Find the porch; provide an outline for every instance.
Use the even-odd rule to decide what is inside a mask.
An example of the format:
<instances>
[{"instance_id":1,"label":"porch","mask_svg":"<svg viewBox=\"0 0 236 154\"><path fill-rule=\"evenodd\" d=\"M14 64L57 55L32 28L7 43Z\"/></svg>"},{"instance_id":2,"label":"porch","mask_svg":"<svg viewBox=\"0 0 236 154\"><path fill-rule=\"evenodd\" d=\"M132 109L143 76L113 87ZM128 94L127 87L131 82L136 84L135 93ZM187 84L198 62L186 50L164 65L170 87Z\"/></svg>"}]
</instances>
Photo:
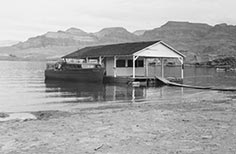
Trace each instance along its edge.
<instances>
[{"instance_id":1,"label":"porch","mask_svg":"<svg viewBox=\"0 0 236 154\"><path fill-rule=\"evenodd\" d=\"M182 59L171 58L161 58L146 57L122 56L116 56L112 57L108 57L104 58L103 63L106 70L106 72L105 76L109 78L113 77L114 78L119 78L118 81L123 80L125 79L123 78L133 78L133 80L152 80L157 76L164 78L177 79L183 79L183 63ZM170 60L171 59L171 64L173 65L167 65Z\"/></svg>"}]
</instances>

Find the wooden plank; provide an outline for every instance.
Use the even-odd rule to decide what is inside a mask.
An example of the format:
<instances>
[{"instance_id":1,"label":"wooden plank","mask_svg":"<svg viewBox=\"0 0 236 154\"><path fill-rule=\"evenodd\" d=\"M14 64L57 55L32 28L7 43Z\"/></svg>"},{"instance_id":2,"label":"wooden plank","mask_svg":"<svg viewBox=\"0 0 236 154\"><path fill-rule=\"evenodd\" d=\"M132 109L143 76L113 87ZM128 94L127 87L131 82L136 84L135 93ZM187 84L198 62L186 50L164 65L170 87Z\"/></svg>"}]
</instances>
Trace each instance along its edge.
<instances>
[{"instance_id":1,"label":"wooden plank","mask_svg":"<svg viewBox=\"0 0 236 154\"><path fill-rule=\"evenodd\" d=\"M157 80L165 85L171 86L182 87L186 88L201 89L210 90L225 91L236 91L236 88L222 88L208 87L198 86L188 85L176 83L168 81L167 79L156 76L155 79L156 77L156 81Z\"/></svg>"},{"instance_id":2,"label":"wooden plank","mask_svg":"<svg viewBox=\"0 0 236 154\"><path fill-rule=\"evenodd\" d=\"M161 77L155 76L155 79L166 85L168 85L172 83L170 81L166 79Z\"/></svg>"}]
</instances>

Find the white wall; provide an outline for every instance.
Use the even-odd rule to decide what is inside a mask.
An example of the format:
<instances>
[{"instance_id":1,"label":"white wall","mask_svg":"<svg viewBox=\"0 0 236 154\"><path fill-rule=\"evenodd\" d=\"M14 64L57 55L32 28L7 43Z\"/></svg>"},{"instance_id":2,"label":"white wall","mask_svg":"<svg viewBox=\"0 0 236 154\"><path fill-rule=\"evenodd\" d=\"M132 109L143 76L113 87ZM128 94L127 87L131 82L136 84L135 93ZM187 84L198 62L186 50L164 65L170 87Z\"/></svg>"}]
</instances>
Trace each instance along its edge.
<instances>
[{"instance_id":1,"label":"white wall","mask_svg":"<svg viewBox=\"0 0 236 154\"><path fill-rule=\"evenodd\" d=\"M181 76L181 66L169 67L165 66L164 69L164 76L165 78L169 77L173 77L180 78ZM155 76L160 76L161 78L161 66L159 65L155 66L149 66L148 69L148 76L152 77Z\"/></svg>"},{"instance_id":2,"label":"white wall","mask_svg":"<svg viewBox=\"0 0 236 154\"><path fill-rule=\"evenodd\" d=\"M117 71L117 76L132 76L133 74L133 68L131 67L119 68L118 66ZM143 67L136 67L135 70L135 75L138 76L145 76L145 68Z\"/></svg>"},{"instance_id":3,"label":"white wall","mask_svg":"<svg viewBox=\"0 0 236 154\"><path fill-rule=\"evenodd\" d=\"M114 71L113 67L114 65L114 61L113 57L106 57L105 60L106 74L108 76L114 76Z\"/></svg>"},{"instance_id":4,"label":"white wall","mask_svg":"<svg viewBox=\"0 0 236 154\"><path fill-rule=\"evenodd\" d=\"M114 76L114 70L113 65L114 67L114 59L113 57L109 58L111 57L105 59L106 73L107 76ZM133 68L131 67L116 67L116 75L119 76L132 76L133 72ZM138 76L145 76L145 67L136 67L135 70L135 74Z\"/></svg>"},{"instance_id":5,"label":"white wall","mask_svg":"<svg viewBox=\"0 0 236 154\"><path fill-rule=\"evenodd\" d=\"M149 66L148 69L148 76L151 77L157 76L161 76L161 66Z\"/></svg>"},{"instance_id":6,"label":"white wall","mask_svg":"<svg viewBox=\"0 0 236 154\"><path fill-rule=\"evenodd\" d=\"M165 65L164 70L164 77L180 77L181 75L181 67L166 67ZM108 76L114 76L114 71L113 67L114 63L113 64L114 60L113 57L105 58L106 74ZM117 76L132 76L133 69L132 68L132 67L118 67L116 68ZM148 76L152 77L155 76L161 76L161 66L159 65L155 65L157 66L149 66L148 69ZM145 76L145 67L136 67L135 70L135 75L138 76Z\"/></svg>"}]
</instances>

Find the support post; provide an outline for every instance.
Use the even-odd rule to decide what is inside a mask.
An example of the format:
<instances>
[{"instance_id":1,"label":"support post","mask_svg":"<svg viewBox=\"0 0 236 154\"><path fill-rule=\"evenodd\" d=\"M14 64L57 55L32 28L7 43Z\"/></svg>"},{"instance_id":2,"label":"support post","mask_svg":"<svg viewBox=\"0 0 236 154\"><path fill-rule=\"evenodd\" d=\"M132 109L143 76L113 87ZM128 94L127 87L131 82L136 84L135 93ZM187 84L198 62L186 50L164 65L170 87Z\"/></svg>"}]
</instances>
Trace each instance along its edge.
<instances>
[{"instance_id":1,"label":"support post","mask_svg":"<svg viewBox=\"0 0 236 154\"><path fill-rule=\"evenodd\" d=\"M136 100L135 99L135 88L133 86L132 93L132 101Z\"/></svg>"},{"instance_id":2,"label":"support post","mask_svg":"<svg viewBox=\"0 0 236 154\"><path fill-rule=\"evenodd\" d=\"M161 77L164 78L164 60L165 59L161 58Z\"/></svg>"},{"instance_id":3,"label":"support post","mask_svg":"<svg viewBox=\"0 0 236 154\"><path fill-rule=\"evenodd\" d=\"M133 78L135 78L135 56L133 56Z\"/></svg>"},{"instance_id":4,"label":"support post","mask_svg":"<svg viewBox=\"0 0 236 154\"><path fill-rule=\"evenodd\" d=\"M132 74L133 78L135 78L135 61L137 60L138 56L133 56L133 76Z\"/></svg>"},{"instance_id":5,"label":"support post","mask_svg":"<svg viewBox=\"0 0 236 154\"><path fill-rule=\"evenodd\" d=\"M184 77L184 72L183 74L184 67L183 60L184 59L180 58L179 59L181 63L181 79L185 78Z\"/></svg>"},{"instance_id":6,"label":"support post","mask_svg":"<svg viewBox=\"0 0 236 154\"><path fill-rule=\"evenodd\" d=\"M114 56L114 64L113 68L114 72L114 77L118 76L117 75L116 64L117 58L118 57Z\"/></svg>"},{"instance_id":7,"label":"support post","mask_svg":"<svg viewBox=\"0 0 236 154\"><path fill-rule=\"evenodd\" d=\"M145 76L148 77L148 63L147 58L144 58L145 66Z\"/></svg>"},{"instance_id":8,"label":"support post","mask_svg":"<svg viewBox=\"0 0 236 154\"><path fill-rule=\"evenodd\" d=\"M99 62L99 64L103 65L102 64L102 60L103 62L104 58L105 57L99 56L99 60L98 58Z\"/></svg>"},{"instance_id":9,"label":"support post","mask_svg":"<svg viewBox=\"0 0 236 154\"><path fill-rule=\"evenodd\" d=\"M90 62L89 61L89 59L90 58L86 57L86 63Z\"/></svg>"},{"instance_id":10,"label":"support post","mask_svg":"<svg viewBox=\"0 0 236 154\"><path fill-rule=\"evenodd\" d=\"M99 63L101 66L102 62L102 58L103 57L99 56Z\"/></svg>"}]
</instances>

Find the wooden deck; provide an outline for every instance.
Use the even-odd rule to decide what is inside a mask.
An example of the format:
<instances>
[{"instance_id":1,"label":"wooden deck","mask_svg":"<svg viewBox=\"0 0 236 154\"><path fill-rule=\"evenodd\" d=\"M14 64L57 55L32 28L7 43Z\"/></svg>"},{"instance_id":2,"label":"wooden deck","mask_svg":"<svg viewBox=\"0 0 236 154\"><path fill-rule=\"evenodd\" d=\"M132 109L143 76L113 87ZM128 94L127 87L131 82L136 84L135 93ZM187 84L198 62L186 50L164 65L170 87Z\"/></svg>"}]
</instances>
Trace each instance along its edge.
<instances>
[{"instance_id":1,"label":"wooden deck","mask_svg":"<svg viewBox=\"0 0 236 154\"><path fill-rule=\"evenodd\" d=\"M111 83L128 84L132 84L142 86L161 86L165 84L161 81L157 79L160 77L156 78L158 77L152 77L136 76L135 78L122 76L115 77L111 76L105 76L104 79L104 83ZM172 82L178 82L178 83L183 81L184 80L178 79L174 80L172 77Z\"/></svg>"},{"instance_id":2,"label":"wooden deck","mask_svg":"<svg viewBox=\"0 0 236 154\"><path fill-rule=\"evenodd\" d=\"M236 91L236 89L234 88L223 88L209 87L197 86L181 84L183 80L179 79L174 80L173 77L171 80L170 78L168 79L156 76L154 77L141 77L141 76L133 78L131 77L125 77L121 76L115 77L109 76L105 76L104 78L104 82L107 83L113 83L124 84L128 84L134 86L163 86L163 85L180 87L198 89L212 90L223 91Z\"/></svg>"}]
</instances>

